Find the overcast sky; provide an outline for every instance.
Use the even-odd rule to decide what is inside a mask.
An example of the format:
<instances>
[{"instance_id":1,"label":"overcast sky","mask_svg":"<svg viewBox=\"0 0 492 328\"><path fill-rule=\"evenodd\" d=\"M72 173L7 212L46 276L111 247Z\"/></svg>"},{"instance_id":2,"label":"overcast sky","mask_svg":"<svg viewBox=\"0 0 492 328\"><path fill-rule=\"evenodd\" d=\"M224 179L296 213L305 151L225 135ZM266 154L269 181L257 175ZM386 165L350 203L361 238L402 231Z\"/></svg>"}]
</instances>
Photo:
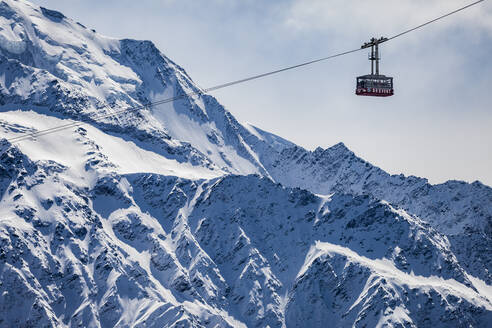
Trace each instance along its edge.
<instances>
[{"instance_id":1,"label":"overcast sky","mask_svg":"<svg viewBox=\"0 0 492 328\"><path fill-rule=\"evenodd\" d=\"M361 157L389 172L427 177L433 184L455 179L471 182L477 180L492 186L492 0L479 5L387 43L381 46L381 73L395 78L395 96L381 99L354 96L355 76L369 73L370 67L366 52L362 51L307 67L214 92L220 102L239 119L286 138L306 148L327 147L341 141ZM148 39L154 41L163 53L182 66L197 84L203 88L358 47L373 36L390 36L472 2L465 0L284 0L280 1L250 0L139 0L35 0L37 4L59 11L104 35L120 38Z\"/></svg>"}]
</instances>

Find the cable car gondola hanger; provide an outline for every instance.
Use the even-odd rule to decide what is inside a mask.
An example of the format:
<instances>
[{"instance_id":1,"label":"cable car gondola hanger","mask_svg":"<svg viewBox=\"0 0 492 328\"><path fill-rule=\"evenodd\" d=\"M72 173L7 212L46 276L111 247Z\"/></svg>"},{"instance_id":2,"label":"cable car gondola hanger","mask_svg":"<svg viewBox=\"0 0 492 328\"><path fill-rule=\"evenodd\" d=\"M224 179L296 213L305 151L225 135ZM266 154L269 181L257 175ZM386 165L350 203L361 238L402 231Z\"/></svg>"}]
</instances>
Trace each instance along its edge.
<instances>
[{"instance_id":1,"label":"cable car gondola hanger","mask_svg":"<svg viewBox=\"0 0 492 328\"><path fill-rule=\"evenodd\" d=\"M369 42L364 43L361 47L361 49L371 48L368 58L371 62L371 74L360 76L356 78L356 95L361 96L370 96L385 97L394 95L393 84L393 77L389 77L379 74L379 63L380 59L379 48L379 44L389 40L388 38L382 37L378 39L373 37Z\"/></svg>"}]
</instances>

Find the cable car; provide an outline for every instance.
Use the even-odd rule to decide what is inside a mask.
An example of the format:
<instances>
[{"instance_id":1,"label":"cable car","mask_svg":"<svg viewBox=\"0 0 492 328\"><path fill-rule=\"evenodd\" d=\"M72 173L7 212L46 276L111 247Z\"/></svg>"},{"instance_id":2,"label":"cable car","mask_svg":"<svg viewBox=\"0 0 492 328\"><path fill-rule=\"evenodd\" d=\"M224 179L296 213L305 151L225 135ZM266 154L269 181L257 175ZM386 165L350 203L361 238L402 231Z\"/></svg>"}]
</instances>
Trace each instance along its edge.
<instances>
[{"instance_id":1,"label":"cable car","mask_svg":"<svg viewBox=\"0 0 492 328\"><path fill-rule=\"evenodd\" d=\"M394 95L393 82L393 77L389 77L379 74L379 59L380 61L378 46L379 44L388 40L387 38L382 37L379 39L373 38L368 42L361 46L362 49L371 47L371 51L369 54L368 58L371 62L371 74L360 76L356 78L356 95L361 96L370 96L385 97Z\"/></svg>"}]
</instances>

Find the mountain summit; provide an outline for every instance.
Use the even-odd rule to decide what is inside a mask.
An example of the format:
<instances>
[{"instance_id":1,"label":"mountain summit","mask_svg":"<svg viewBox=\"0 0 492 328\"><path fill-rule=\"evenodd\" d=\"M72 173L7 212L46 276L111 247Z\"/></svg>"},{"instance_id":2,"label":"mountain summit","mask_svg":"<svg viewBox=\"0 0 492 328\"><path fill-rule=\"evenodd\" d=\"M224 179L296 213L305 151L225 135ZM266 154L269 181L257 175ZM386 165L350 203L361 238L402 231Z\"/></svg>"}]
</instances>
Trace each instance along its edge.
<instances>
[{"instance_id":1,"label":"mountain summit","mask_svg":"<svg viewBox=\"0 0 492 328\"><path fill-rule=\"evenodd\" d=\"M0 190L0 327L325 327L329 321L333 327L486 327L492 320L492 189L478 182L471 184L455 181L433 186L423 178L391 175L361 159L341 143L327 149L306 150L282 138L248 124L242 124L213 97L202 93L183 69L160 52L151 41L121 40L105 37L58 12L18 0L0 0ZM193 92L197 94L154 106L148 104ZM19 142L11 138L30 135Z\"/></svg>"}]
</instances>

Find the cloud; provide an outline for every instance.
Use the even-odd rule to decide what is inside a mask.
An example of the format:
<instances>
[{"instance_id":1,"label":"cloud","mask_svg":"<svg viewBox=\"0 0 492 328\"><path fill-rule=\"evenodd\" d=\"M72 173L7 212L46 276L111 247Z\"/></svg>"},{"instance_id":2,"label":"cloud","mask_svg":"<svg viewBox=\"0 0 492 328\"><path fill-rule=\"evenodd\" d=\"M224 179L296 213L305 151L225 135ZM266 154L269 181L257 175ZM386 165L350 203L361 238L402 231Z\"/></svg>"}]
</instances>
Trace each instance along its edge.
<instances>
[{"instance_id":1,"label":"cloud","mask_svg":"<svg viewBox=\"0 0 492 328\"><path fill-rule=\"evenodd\" d=\"M417 25L471 3L471 1L455 0L444 1L440 0L374 0L370 1L360 0L347 1L343 0L293 0L285 18L285 24L298 31L308 31L342 30L350 34L358 35L366 33L378 35L392 35ZM457 24L466 24L468 28L485 30L492 34L492 6L486 1L443 20L435 28L443 30Z\"/></svg>"}]
</instances>

